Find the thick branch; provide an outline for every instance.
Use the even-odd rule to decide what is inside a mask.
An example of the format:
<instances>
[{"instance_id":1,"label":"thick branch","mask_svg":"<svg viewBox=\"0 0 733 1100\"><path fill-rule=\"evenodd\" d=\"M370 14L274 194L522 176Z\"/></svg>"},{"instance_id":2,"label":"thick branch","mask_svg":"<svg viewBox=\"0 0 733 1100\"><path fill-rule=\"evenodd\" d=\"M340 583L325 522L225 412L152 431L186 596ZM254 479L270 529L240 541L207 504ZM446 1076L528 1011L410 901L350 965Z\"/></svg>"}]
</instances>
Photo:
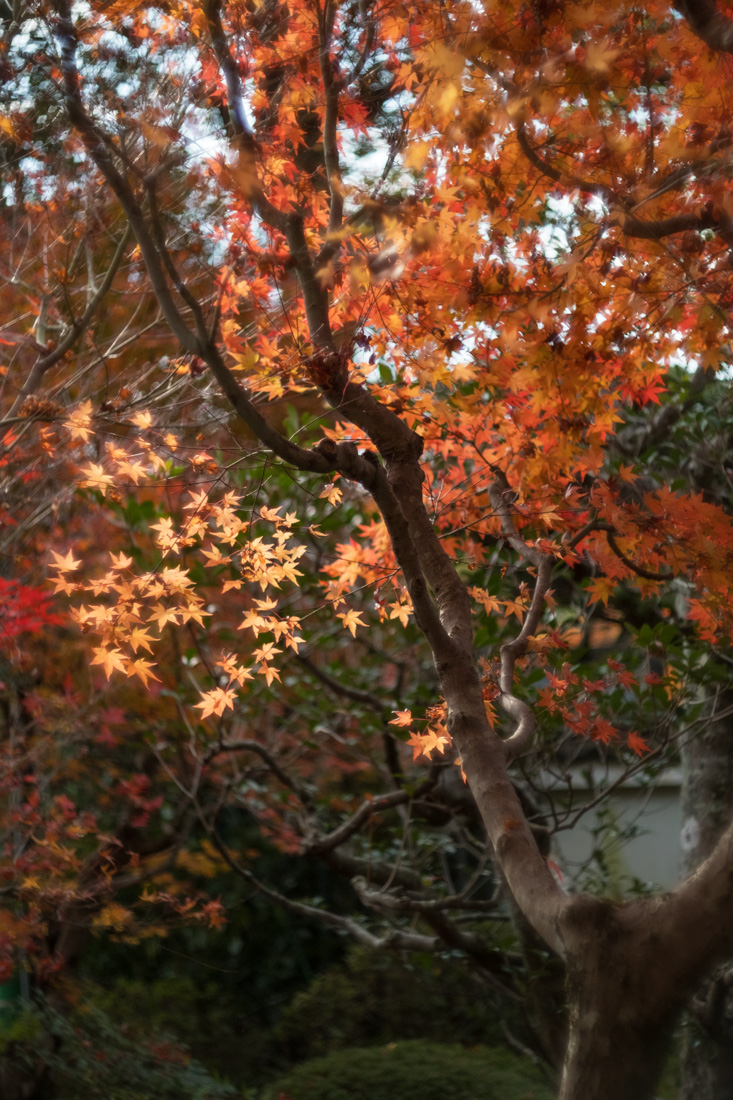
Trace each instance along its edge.
<instances>
[{"instance_id":1,"label":"thick branch","mask_svg":"<svg viewBox=\"0 0 733 1100\"><path fill-rule=\"evenodd\" d=\"M719 12L713 0L675 0L675 6L685 18L692 31L704 42L713 49L722 52L733 52L733 19Z\"/></svg>"},{"instance_id":2,"label":"thick branch","mask_svg":"<svg viewBox=\"0 0 733 1100\"><path fill-rule=\"evenodd\" d=\"M369 488L374 483L374 466L359 455L354 445L349 443L332 444L330 440L313 449L303 448L287 439L268 423L226 364L217 346L210 342L205 348L200 349L201 356L210 368L222 391L239 417L245 422L259 440L279 457L299 469L319 473L331 473L337 470Z\"/></svg>"},{"instance_id":3,"label":"thick branch","mask_svg":"<svg viewBox=\"0 0 733 1100\"><path fill-rule=\"evenodd\" d=\"M620 224L621 230L629 237L644 239L660 240L668 236L687 231L699 231L718 228L719 223L712 211L705 211L701 214L687 213L653 221L647 221L631 216L626 216Z\"/></svg>"},{"instance_id":4,"label":"thick branch","mask_svg":"<svg viewBox=\"0 0 733 1100\"><path fill-rule=\"evenodd\" d=\"M687 982L694 983L701 972L729 953L733 944L733 824L724 833L708 858L695 872L667 896L649 904L655 911L652 917L654 927L660 931L659 949L665 958L676 957L684 961ZM649 921L649 915L642 912L641 919Z\"/></svg>"}]
</instances>

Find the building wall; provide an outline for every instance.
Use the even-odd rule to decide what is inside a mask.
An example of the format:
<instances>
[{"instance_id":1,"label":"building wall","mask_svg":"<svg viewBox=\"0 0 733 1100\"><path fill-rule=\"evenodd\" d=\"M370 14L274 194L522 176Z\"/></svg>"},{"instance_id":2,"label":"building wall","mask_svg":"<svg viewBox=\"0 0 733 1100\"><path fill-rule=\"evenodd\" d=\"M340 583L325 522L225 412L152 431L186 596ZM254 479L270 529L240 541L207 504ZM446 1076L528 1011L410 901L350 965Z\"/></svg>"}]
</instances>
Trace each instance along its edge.
<instances>
[{"instance_id":1,"label":"building wall","mask_svg":"<svg viewBox=\"0 0 733 1100\"><path fill-rule=\"evenodd\" d=\"M681 834L680 777L676 770L670 770L648 787L632 780L620 786L610 795L590 810L570 829L560 828L554 839L555 861L562 872L564 884L570 888L597 888L617 897L650 889L671 889L681 878ZM587 772L571 777L572 803L559 785L554 784L553 799L556 806L571 807L570 818L585 803L593 799L603 784L615 781L613 775L605 769L603 776Z\"/></svg>"}]
</instances>

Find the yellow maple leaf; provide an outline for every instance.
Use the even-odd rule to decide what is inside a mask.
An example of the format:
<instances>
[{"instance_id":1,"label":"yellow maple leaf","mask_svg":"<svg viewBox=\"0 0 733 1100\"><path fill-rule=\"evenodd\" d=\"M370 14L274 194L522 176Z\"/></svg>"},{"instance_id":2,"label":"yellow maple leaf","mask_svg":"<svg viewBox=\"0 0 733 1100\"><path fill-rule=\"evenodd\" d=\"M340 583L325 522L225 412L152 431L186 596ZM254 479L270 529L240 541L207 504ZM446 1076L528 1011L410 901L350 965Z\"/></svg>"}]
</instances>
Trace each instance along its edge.
<instances>
[{"instance_id":1,"label":"yellow maple leaf","mask_svg":"<svg viewBox=\"0 0 733 1100\"><path fill-rule=\"evenodd\" d=\"M79 472L83 475L83 479L79 482L81 488L88 487L99 489L105 496L108 488L114 484L114 478L110 475L105 473L103 467L98 464L90 463L87 467L81 468Z\"/></svg>"},{"instance_id":2,"label":"yellow maple leaf","mask_svg":"<svg viewBox=\"0 0 733 1100\"><path fill-rule=\"evenodd\" d=\"M92 408L91 401L88 400L71 412L67 417L64 422L73 439L80 439L85 442L89 439L92 431L91 426Z\"/></svg>"},{"instance_id":3,"label":"yellow maple leaf","mask_svg":"<svg viewBox=\"0 0 733 1100\"><path fill-rule=\"evenodd\" d=\"M121 551L116 557L112 552L110 555L113 569L120 570L128 568L133 564L133 559L127 556Z\"/></svg>"},{"instance_id":4,"label":"yellow maple leaf","mask_svg":"<svg viewBox=\"0 0 733 1100\"><path fill-rule=\"evenodd\" d=\"M424 736L416 732L413 732L407 742L413 749L413 761L424 752Z\"/></svg>"},{"instance_id":5,"label":"yellow maple leaf","mask_svg":"<svg viewBox=\"0 0 733 1100\"><path fill-rule=\"evenodd\" d=\"M145 659L141 658L130 661L130 671L134 672L143 682L144 686L147 688L149 678L159 682L159 678L151 671L151 663Z\"/></svg>"},{"instance_id":6,"label":"yellow maple leaf","mask_svg":"<svg viewBox=\"0 0 733 1100\"><path fill-rule=\"evenodd\" d=\"M253 657L255 661L260 661L265 662L271 659L274 655L282 652L282 650L276 647L274 643L265 643L264 645L253 652Z\"/></svg>"},{"instance_id":7,"label":"yellow maple leaf","mask_svg":"<svg viewBox=\"0 0 733 1100\"><path fill-rule=\"evenodd\" d=\"M116 669L124 673L128 671L128 661L124 654L118 649L108 649L102 647L93 650L94 656L91 662L92 665L101 664L103 667L108 680L112 672Z\"/></svg>"},{"instance_id":8,"label":"yellow maple leaf","mask_svg":"<svg viewBox=\"0 0 733 1100\"><path fill-rule=\"evenodd\" d=\"M267 663L266 662L262 662L259 669L259 674L264 676L269 687L274 679L280 681L280 677L279 672Z\"/></svg>"},{"instance_id":9,"label":"yellow maple leaf","mask_svg":"<svg viewBox=\"0 0 733 1100\"><path fill-rule=\"evenodd\" d=\"M366 626L367 624L362 620L360 612L353 609L343 613L337 613L337 616L341 621L344 627L349 630L353 637L355 637L357 626Z\"/></svg>"},{"instance_id":10,"label":"yellow maple leaf","mask_svg":"<svg viewBox=\"0 0 733 1100\"><path fill-rule=\"evenodd\" d=\"M236 697L235 691L230 688L216 688L201 695L201 701L194 706L201 709L201 720L213 714L221 717L226 708L234 709L233 708Z\"/></svg>"},{"instance_id":11,"label":"yellow maple leaf","mask_svg":"<svg viewBox=\"0 0 733 1100\"><path fill-rule=\"evenodd\" d=\"M604 74L610 71L612 63L620 51L609 46L607 39L599 42L590 41L586 44L585 51L586 56L585 61L585 67L588 71L600 74Z\"/></svg>"},{"instance_id":12,"label":"yellow maple leaf","mask_svg":"<svg viewBox=\"0 0 733 1100\"><path fill-rule=\"evenodd\" d=\"M179 612L177 608L166 608L159 604L155 604L151 610L151 614L149 622L155 621L160 631L169 623L177 625L180 623Z\"/></svg>"},{"instance_id":13,"label":"yellow maple leaf","mask_svg":"<svg viewBox=\"0 0 733 1100\"><path fill-rule=\"evenodd\" d=\"M64 557L53 551L51 552L55 561L53 565L62 572L73 571L79 568L82 560L73 558L72 552L70 549Z\"/></svg>"},{"instance_id":14,"label":"yellow maple leaf","mask_svg":"<svg viewBox=\"0 0 733 1100\"><path fill-rule=\"evenodd\" d=\"M389 604L388 606L391 610L389 616L389 620L398 619L403 627L406 628L408 624L411 611L411 606L407 603L401 600Z\"/></svg>"},{"instance_id":15,"label":"yellow maple leaf","mask_svg":"<svg viewBox=\"0 0 733 1100\"><path fill-rule=\"evenodd\" d=\"M128 640L131 647L134 651L142 647L152 654L152 648L150 644L152 638L143 627L135 627L131 632Z\"/></svg>"},{"instance_id":16,"label":"yellow maple leaf","mask_svg":"<svg viewBox=\"0 0 733 1100\"><path fill-rule=\"evenodd\" d=\"M342 499L343 494L337 486L331 484L324 489L319 495L319 498L327 499L332 506L338 505Z\"/></svg>"},{"instance_id":17,"label":"yellow maple leaf","mask_svg":"<svg viewBox=\"0 0 733 1100\"><path fill-rule=\"evenodd\" d=\"M445 727L441 724L438 730L433 729L429 729L424 736L423 741L423 751L424 755L429 756L433 749L437 749L440 754L444 754L446 747L451 743ZM440 730L444 731L442 734Z\"/></svg>"},{"instance_id":18,"label":"yellow maple leaf","mask_svg":"<svg viewBox=\"0 0 733 1100\"><path fill-rule=\"evenodd\" d=\"M211 549L202 548L201 552L208 560L207 564L212 567L224 564L228 564L231 560L230 556L223 556L218 545L213 545Z\"/></svg>"}]
</instances>

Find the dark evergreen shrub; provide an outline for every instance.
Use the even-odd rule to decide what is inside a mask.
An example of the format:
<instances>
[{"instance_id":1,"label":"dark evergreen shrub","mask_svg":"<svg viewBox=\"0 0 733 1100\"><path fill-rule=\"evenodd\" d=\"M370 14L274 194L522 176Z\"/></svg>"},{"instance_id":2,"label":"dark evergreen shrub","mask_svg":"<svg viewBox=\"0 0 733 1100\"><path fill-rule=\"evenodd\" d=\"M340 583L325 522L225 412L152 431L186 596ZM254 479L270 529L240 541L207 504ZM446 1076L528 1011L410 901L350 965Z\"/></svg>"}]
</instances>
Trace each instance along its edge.
<instances>
[{"instance_id":1,"label":"dark evergreen shrub","mask_svg":"<svg viewBox=\"0 0 733 1100\"><path fill-rule=\"evenodd\" d=\"M266 1100L278 1100L282 1095L289 1100L448 1100L552 1100L556 1094L544 1073L529 1060L502 1049L481 1048L473 1049L421 1040L411 1040L374 1048L346 1049L303 1063L265 1091Z\"/></svg>"}]
</instances>

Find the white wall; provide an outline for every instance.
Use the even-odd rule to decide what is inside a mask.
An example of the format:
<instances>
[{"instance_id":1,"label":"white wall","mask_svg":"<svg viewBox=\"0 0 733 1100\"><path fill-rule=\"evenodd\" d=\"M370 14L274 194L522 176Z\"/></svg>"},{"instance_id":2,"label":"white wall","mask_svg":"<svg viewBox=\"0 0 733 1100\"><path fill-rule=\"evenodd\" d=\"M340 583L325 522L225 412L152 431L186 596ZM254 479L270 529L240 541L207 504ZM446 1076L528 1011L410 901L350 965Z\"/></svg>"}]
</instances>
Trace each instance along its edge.
<instances>
[{"instance_id":1,"label":"white wall","mask_svg":"<svg viewBox=\"0 0 733 1100\"><path fill-rule=\"evenodd\" d=\"M681 868L681 846L680 773L671 768L647 788L634 778L621 785L596 807L588 811L572 829L559 831L554 840L554 860L562 871L564 884L569 888L594 884L618 896L634 892L633 878L651 887L670 889L679 881ZM615 778L613 769L594 767L572 774L573 813ZM557 806L567 802L560 785L545 777L545 788L551 790ZM602 862L592 859L594 848L602 852ZM634 836L624 836L630 828Z\"/></svg>"}]
</instances>

